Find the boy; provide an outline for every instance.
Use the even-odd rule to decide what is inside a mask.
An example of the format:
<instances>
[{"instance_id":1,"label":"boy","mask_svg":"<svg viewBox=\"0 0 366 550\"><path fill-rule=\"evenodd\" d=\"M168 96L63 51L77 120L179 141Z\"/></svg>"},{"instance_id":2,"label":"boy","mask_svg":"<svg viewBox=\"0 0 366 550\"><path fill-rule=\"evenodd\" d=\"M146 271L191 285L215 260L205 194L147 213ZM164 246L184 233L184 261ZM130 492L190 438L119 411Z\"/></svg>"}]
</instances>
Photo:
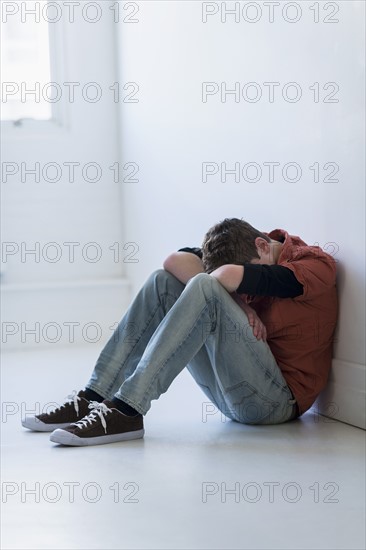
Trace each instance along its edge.
<instances>
[{"instance_id":1,"label":"boy","mask_svg":"<svg viewBox=\"0 0 366 550\"><path fill-rule=\"evenodd\" d=\"M259 231L242 219L226 219L212 227L206 234L201 248L184 248L170 255L164 262L164 269L153 273L142 288L101 353L86 388L69 397L69 401L52 412L27 418L22 422L24 427L37 431L52 431L50 441L71 446L94 445L139 438L144 436L143 418L154 400L167 390L174 378L186 367L209 399L230 419L247 424L273 424L286 422L299 416L309 409L326 383L331 365L333 336L337 315L334 259L317 247L308 245L299 238L278 229L268 234Z\"/></svg>"}]
</instances>

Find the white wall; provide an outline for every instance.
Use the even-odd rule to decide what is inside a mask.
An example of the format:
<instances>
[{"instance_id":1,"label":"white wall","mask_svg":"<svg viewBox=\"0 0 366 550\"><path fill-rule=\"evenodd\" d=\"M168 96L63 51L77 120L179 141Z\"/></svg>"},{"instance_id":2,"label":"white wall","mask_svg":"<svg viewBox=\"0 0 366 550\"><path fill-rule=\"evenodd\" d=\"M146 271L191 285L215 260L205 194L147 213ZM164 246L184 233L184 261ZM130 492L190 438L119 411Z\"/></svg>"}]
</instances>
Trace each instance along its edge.
<instances>
[{"instance_id":1,"label":"white wall","mask_svg":"<svg viewBox=\"0 0 366 550\"><path fill-rule=\"evenodd\" d=\"M115 25L109 9L110 2L103 4L103 15L98 23L91 23L81 17L82 4L75 11L75 22L70 21L67 10L63 8L61 20L50 27L56 38L56 80L63 92L62 110L63 114L62 124L51 132L26 126L8 131L2 126L2 163L16 162L20 171L2 183L2 230L3 252L8 243L15 243L19 250L14 254L2 257L2 323L4 348L26 349L30 347L72 343L101 345L112 333L109 327L119 319L130 298L127 282L123 280L125 264L114 256L114 251L108 248L118 241L120 247L120 258L130 250L123 251L123 222L121 192L121 183L115 183L110 168L119 158L119 137L118 109L109 88L116 80ZM32 175L27 176L25 182L21 181L21 162L30 170L38 162L42 170L50 162L58 163L62 172L61 180L53 183L42 178L38 184ZM91 82L96 82L102 91L102 99L96 103L87 102L79 91ZM82 168L89 162L98 163L102 174L101 180L92 183L82 177ZM75 102L69 102L65 82L76 82ZM77 162L81 165L75 169L75 181L71 181L66 163ZM34 249L39 246L40 253L36 256L28 254L22 258L21 249ZM56 243L59 262L48 261L56 252L56 247L46 247L51 242ZM67 242L80 243L74 247L75 259L70 254L71 246ZM72 334L69 323L79 323ZM96 253L101 254L99 261L91 261ZM91 179L95 173L92 169L86 176ZM48 177L54 177L55 173L51 170ZM35 334L26 333L34 328ZM90 18L95 16L90 10Z\"/></svg>"},{"instance_id":2,"label":"white wall","mask_svg":"<svg viewBox=\"0 0 366 550\"><path fill-rule=\"evenodd\" d=\"M288 2L281 2L271 24L265 2L255 2L263 14L257 23L249 23L241 16L238 24L229 14L225 23L221 22L220 11L202 23L202 2L139 2L138 23L120 25L119 30L119 60L120 80L137 82L139 86L139 103L122 105L122 156L124 162L139 163L139 183L124 184L125 240L138 242L140 247L139 264L127 266L129 276L137 290L151 270L160 266L168 253L183 246L200 245L206 228L224 217L242 217L260 229L267 231L279 227L301 236L309 244L319 243L339 261L340 318L334 373L340 371L343 377L340 393L337 388L339 376L329 386L322 409L326 413L329 401L336 402L339 411L331 415L358 425L362 424L364 390L361 382L365 372L364 337L365 324L364 311L364 160L363 145L364 117L364 1L352 1L332 3L319 2L320 22L315 24L312 2L299 2L285 9ZM203 162L235 164L258 163L264 171L259 182L234 181L234 176L228 176L226 183L220 182L220 174L211 177L203 184L201 175ZM208 97L206 103L202 102L202 82L227 83L227 89L250 82L258 82L263 93L261 101L252 104L241 97L238 104L231 95L221 102L219 94ZM264 162L278 162L281 168L289 162L297 162L303 172L298 182L286 182L277 171L274 182L269 182ZM296 82L302 91L301 100L293 103L284 100L281 93L285 83ZM331 172L321 169L327 162L339 165L338 182L325 182L324 177ZM279 82L273 102L268 101L268 89L264 82ZM334 87L322 88L333 81L340 89L332 98L339 102L323 102ZM314 102L314 92L308 88L317 82L320 86L320 102ZM316 182L311 168L317 161L321 166L320 181ZM347 399L344 403L344 378L348 382ZM296 24L285 21L296 17L296 8L300 17ZM220 9L221 3L211 3L210 10ZM336 23L324 23L326 17L340 20ZM255 11L247 11L247 19L255 18ZM240 11L248 3L240 1ZM227 7L233 7L235 2L226 2Z\"/></svg>"}]
</instances>

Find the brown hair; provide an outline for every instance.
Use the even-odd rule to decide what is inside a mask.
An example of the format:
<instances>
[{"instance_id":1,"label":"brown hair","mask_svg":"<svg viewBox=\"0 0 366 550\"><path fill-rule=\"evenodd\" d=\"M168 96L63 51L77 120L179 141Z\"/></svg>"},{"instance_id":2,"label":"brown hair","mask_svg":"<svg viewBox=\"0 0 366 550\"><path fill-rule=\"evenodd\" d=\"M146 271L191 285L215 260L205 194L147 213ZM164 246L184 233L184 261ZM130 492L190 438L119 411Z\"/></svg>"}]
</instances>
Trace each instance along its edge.
<instances>
[{"instance_id":1,"label":"brown hair","mask_svg":"<svg viewBox=\"0 0 366 550\"><path fill-rule=\"evenodd\" d=\"M235 218L226 218L209 229L204 238L202 246L203 258L202 257L205 272L210 273L219 267L225 264L235 264L240 265L255 258L259 258L256 248L255 239L259 236L268 242L272 241L269 237L256 229L244 220Z\"/></svg>"}]
</instances>

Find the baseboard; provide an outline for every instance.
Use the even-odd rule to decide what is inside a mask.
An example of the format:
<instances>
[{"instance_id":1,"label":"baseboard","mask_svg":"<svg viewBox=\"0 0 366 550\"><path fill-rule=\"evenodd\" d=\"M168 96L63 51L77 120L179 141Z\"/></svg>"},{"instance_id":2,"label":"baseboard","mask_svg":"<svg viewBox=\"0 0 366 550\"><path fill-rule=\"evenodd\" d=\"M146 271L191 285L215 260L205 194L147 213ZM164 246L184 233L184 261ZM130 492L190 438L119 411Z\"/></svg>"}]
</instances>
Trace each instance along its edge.
<instances>
[{"instance_id":1,"label":"baseboard","mask_svg":"<svg viewBox=\"0 0 366 550\"><path fill-rule=\"evenodd\" d=\"M328 383L325 389L320 395L313 408L323 415L366 430L366 365L334 359Z\"/></svg>"},{"instance_id":2,"label":"baseboard","mask_svg":"<svg viewBox=\"0 0 366 550\"><path fill-rule=\"evenodd\" d=\"M128 307L131 297L129 283L123 279L105 279L101 280L60 282L42 284L16 285L3 285L1 290L2 350L26 350L30 348L70 346L70 344L81 345L95 345L100 347L110 338L118 322Z\"/></svg>"}]
</instances>

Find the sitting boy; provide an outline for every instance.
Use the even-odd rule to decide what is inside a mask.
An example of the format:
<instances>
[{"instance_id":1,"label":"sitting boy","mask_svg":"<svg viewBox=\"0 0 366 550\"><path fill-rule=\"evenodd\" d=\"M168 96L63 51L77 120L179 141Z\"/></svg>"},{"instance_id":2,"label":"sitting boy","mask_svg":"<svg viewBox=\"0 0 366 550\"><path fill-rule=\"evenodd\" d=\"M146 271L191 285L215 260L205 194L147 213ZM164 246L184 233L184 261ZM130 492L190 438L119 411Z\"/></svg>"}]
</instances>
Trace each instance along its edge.
<instances>
[{"instance_id":1,"label":"sitting boy","mask_svg":"<svg viewBox=\"0 0 366 550\"><path fill-rule=\"evenodd\" d=\"M316 246L309 246L299 238L279 229L267 234L259 231L242 219L226 219L212 227L206 234L201 248L183 248L167 257L164 268L153 273L142 288L100 354L86 388L69 397L69 401L54 411L26 418L22 422L24 427L37 431L52 431L50 441L71 446L96 445L139 438L144 436L143 417L150 410L151 402L165 392L178 374L186 367L206 395L227 418L246 424L276 424L295 419L309 409L326 384L332 360L332 340L337 318L336 272L334 259Z\"/></svg>"}]
</instances>

